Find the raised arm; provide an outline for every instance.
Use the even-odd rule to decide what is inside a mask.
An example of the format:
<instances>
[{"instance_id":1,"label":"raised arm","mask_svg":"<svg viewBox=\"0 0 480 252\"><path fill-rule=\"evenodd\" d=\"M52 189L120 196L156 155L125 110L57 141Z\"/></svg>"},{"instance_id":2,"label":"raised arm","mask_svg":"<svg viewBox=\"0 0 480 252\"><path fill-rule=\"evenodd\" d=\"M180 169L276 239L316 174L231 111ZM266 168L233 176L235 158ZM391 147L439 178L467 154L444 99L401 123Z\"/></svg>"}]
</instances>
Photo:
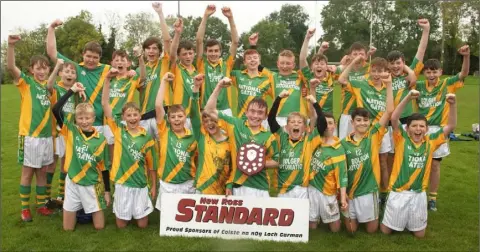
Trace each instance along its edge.
<instances>
[{"instance_id":1,"label":"raised arm","mask_svg":"<svg viewBox=\"0 0 480 252\"><path fill-rule=\"evenodd\" d=\"M114 76L118 75L118 70L114 68L111 68L108 73L105 79L102 92L102 99L101 101L104 112L104 116L107 118L112 119L113 117L112 110L110 104L110 84L111 78L116 77Z\"/></svg>"},{"instance_id":2,"label":"raised arm","mask_svg":"<svg viewBox=\"0 0 480 252\"><path fill-rule=\"evenodd\" d=\"M191 98L191 106L190 115L192 127L192 131L194 132L194 136L198 139L201 133L201 118L199 102L199 96L200 88L204 80L204 74L198 74L193 78L194 82L194 84L192 87L192 92L193 94Z\"/></svg>"},{"instance_id":3,"label":"raised arm","mask_svg":"<svg viewBox=\"0 0 480 252\"><path fill-rule=\"evenodd\" d=\"M383 72L381 76L383 82L386 86L386 110L383 114L379 121L380 124L384 127L386 127L394 110L394 103L392 87L392 81L391 74L387 72Z\"/></svg>"},{"instance_id":4,"label":"raised arm","mask_svg":"<svg viewBox=\"0 0 480 252\"><path fill-rule=\"evenodd\" d=\"M52 112L57 122L57 124L60 128L63 127L64 118L62 113L63 107L71 96L75 93L85 92L84 91L85 89L81 83L77 82L72 85L72 86L67 92L67 93L62 96L53 107Z\"/></svg>"},{"instance_id":5,"label":"raised arm","mask_svg":"<svg viewBox=\"0 0 480 252\"><path fill-rule=\"evenodd\" d=\"M9 35L8 39L7 58L7 69L9 70L13 77L16 84L18 84L18 81L21 75L21 73L20 69L16 66L15 59L15 53L14 49L17 42L21 40L21 37L18 35Z\"/></svg>"},{"instance_id":6,"label":"raised arm","mask_svg":"<svg viewBox=\"0 0 480 252\"><path fill-rule=\"evenodd\" d=\"M316 88L320 82L321 81L315 78L314 78L309 81L309 84L310 88L309 93L311 95L306 95L305 99L306 98L308 102L308 108L310 120L310 124L309 126L311 131L313 131L316 124L317 118L317 112L316 114L315 109L313 106L313 100L316 102L315 96L316 92Z\"/></svg>"},{"instance_id":7,"label":"raised arm","mask_svg":"<svg viewBox=\"0 0 480 252\"><path fill-rule=\"evenodd\" d=\"M164 51L166 52L170 52L171 43L171 39L166 21L163 13L162 4L158 2L154 2L156 3L152 3L152 6L155 11L158 14L160 22L160 27L162 34L162 39L164 43Z\"/></svg>"},{"instance_id":8,"label":"raised arm","mask_svg":"<svg viewBox=\"0 0 480 252\"><path fill-rule=\"evenodd\" d=\"M459 78L462 80L466 77L468 76L470 64L470 50L468 45L464 45L457 51L463 56L463 60L461 72L459 74Z\"/></svg>"},{"instance_id":9,"label":"raised arm","mask_svg":"<svg viewBox=\"0 0 480 252\"><path fill-rule=\"evenodd\" d=\"M415 73L409 66L405 65L404 66L404 72L408 73L407 74L406 80L409 82L409 88L411 88L415 86L417 79L417 77Z\"/></svg>"},{"instance_id":10,"label":"raised arm","mask_svg":"<svg viewBox=\"0 0 480 252\"><path fill-rule=\"evenodd\" d=\"M316 127L319 134L319 135L323 137L326 129L327 129L327 123L325 115L323 112L323 111L319 104L313 95L308 95L306 98L308 102L312 105L316 115ZM313 131L313 126L312 129Z\"/></svg>"},{"instance_id":11,"label":"raised arm","mask_svg":"<svg viewBox=\"0 0 480 252\"><path fill-rule=\"evenodd\" d=\"M299 57L299 65L300 69L304 69L303 68L308 66L307 58L308 56L308 45L310 40L313 36L315 32L316 29L315 28L311 28L309 29L308 29L304 40L302 45L301 50Z\"/></svg>"},{"instance_id":12,"label":"raised arm","mask_svg":"<svg viewBox=\"0 0 480 252\"><path fill-rule=\"evenodd\" d=\"M338 82L344 86L348 84L349 76L349 74L353 67L357 62L361 61L363 57L362 56L358 56L352 60L342 72L338 79Z\"/></svg>"},{"instance_id":13,"label":"raised arm","mask_svg":"<svg viewBox=\"0 0 480 252\"><path fill-rule=\"evenodd\" d=\"M48 79L47 84L47 88L51 94L53 92L53 88L56 81L56 80L59 70L64 63L65 62L61 59L58 59L54 68Z\"/></svg>"},{"instance_id":14,"label":"raised arm","mask_svg":"<svg viewBox=\"0 0 480 252\"><path fill-rule=\"evenodd\" d=\"M136 46L133 50L134 56L138 58L139 70L139 83L143 83L145 81L146 77L146 67L143 55L144 55L144 53L142 47L138 46Z\"/></svg>"},{"instance_id":15,"label":"raised arm","mask_svg":"<svg viewBox=\"0 0 480 252\"><path fill-rule=\"evenodd\" d=\"M214 5L208 5L205 11L198 29L196 36L196 50L197 58L203 57L204 45L204 39L206 28L207 19L216 11L216 6Z\"/></svg>"},{"instance_id":16,"label":"raised arm","mask_svg":"<svg viewBox=\"0 0 480 252\"><path fill-rule=\"evenodd\" d=\"M281 127L278 123L276 119L276 118L278 111L279 106L282 99L287 97L291 94L287 91L289 90L283 90L275 100L274 103L273 103L268 115L268 122L270 129L271 133L276 133Z\"/></svg>"},{"instance_id":17,"label":"raised arm","mask_svg":"<svg viewBox=\"0 0 480 252\"><path fill-rule=\"evenodd\" d=\"M159 90L158 90L155 102L156 120L158 124L164 120L165 111L163 105L163 101L164 101L166 85L174 80L174 74L169 72L167 72L162 78Z\"/></svg>"},{"instance_id":18,"label":"raised arm","mask_svg":"<svg viewBox=\"0 0 480 252\"><path fill-rule=\"evenodd\" d=\"M428 19L420 19L418 20L418 24L423 30L422 35L415 57L416 58L420 61L418 62L423 62L424 57L428 42L429 37L430 25Z\"/></svg>"},{"instance_id":19,"label":"raised arm","mask_svg":"<svg viewBox=\"0 0 480 252\"><path fill-rule=\"evenodd\" d=\"M57 61L57 48L56 43L55 28L63 24L62 20L57 19L56 20L52 22L48 28L47 33L46 48L47 54L52 61L55 62Z\"/></svg>"},{"instance_id":20,"label":"raised arm","mask_svg":"<svg viewBox=\"0 0 480 252\"><path fill-rule=\"evenodd\" d=\"M447 124L448 125L444 126L443 131L445 136L448 140L449 135L455 128L457 124L457 112L456 95L449 92L446 96L446 100L449 104L450 107L449 112Z\"/></svg>"},{"instance_id":21,"label":"raised arm","mask_svg":"<svg viewBox=\"0 0 480 252\"><path fill-rule=\"evenodd\" d=\"M222 88L226 88L230 86L232 82L230 78L226 77L225 77L219 81L216 86L209 98L204 108L204 109L211 117L215 119L218 118L218 111L216 108L218 97Z\"/></svg>"},{"instance_id":22,"label":"raised arm","mask_svg":"<svg viewBox=\"0 0 480 252\"><path fill-rule=\"evenodd\" d=\"M228 7L223 7L222 10L223 15L228 19L230 27L231 33L231 44L229 52L235 59L237 51L239 44L239 37L236 25L234 21L233 15L231 9Z\"/></svg>"},{"instance_id":23,"label":"raised arm","mask_svg":"<svg viewBox=\"0 0 480 252\"><path fill-rule=\"evenodd\" d=\"M183 20L180 18L178 18L174 24L174 30L175 32L173 40L171 45L170 56L170 61L172 65L172 66L176 65L177 53L177 51L180 41L181 34L183 30Z\"/></svg>"},{"instance_id":24,"label":"raised arm","mask_svg":"<svg viewBox=\"0 0 480 252\"><path fill-rule=\"evenodd\" d=\"M420 93L416 90L410 90L408 94L402 100L397 106L392 114L391 119L390 119L392 127L394 131L398 130L400 126L401 125L399 120L404 109L407 104L413 100L418 98Z\"/></svg>"}]
</instances>

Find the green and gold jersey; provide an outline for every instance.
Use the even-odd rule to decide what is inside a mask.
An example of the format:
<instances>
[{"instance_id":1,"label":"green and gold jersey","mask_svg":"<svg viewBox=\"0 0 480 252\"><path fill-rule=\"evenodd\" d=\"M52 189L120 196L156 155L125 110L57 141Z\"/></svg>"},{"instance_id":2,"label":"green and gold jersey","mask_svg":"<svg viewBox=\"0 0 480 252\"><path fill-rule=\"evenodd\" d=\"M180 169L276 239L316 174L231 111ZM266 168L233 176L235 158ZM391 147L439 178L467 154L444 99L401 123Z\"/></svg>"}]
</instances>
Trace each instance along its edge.
<instances>
[{"instance_id":1,"label":"green and gold jersey","mask_svg":"<svg viewBox=\"0 0 480 252\"><path fill-rule=\"evenodd\" d=\"M288 192L296 186L302 186L306 187L308 184L308 173L304 164L308 146L307 139L304 137L296 142L291 141L287 132L285 132L282 127L274 134L280 146L279 159L278 182L278 192L281 194Z\"/></svg>"},{"instance_id":2,"label":"green and gold jersey","mask_svg":"<svg viewBox=\"0 0 480 252\"><path fill-rule=\"evenodd\" d=\"M350 199L378 191L380 180L380 169L379 152L381 145L383 136L387 133L386 128L377 123L372 125L368 133L358 143L353 139L353 135L346 135L348 136L340 141L345 150L347 162L348 176L348 181L347 194Z\"/></svg>"},{"instance_id":3,"label":"green and gold jersey","mask_svg":"<svg viewBox=\"0 0 480 252\"><path fill-rule=\"evenodd\" d=\"M165 182L175 184L183 183L194 178L196 171L196 166L194 161L197 148L197 141L191 131L185 128L185 135L182 137L179 136L168 127L166 121L162 119L161 123L157 124L160 140L160 149L159 147L160 159L158 173L158 177Z\"/></svg>"},{"instance_id":4,"label":"green and gold jersey","mask_svg":"<svg viewBox=\"0 0 480 252\"><path fill-rule=\"evenodd\" d=\"M410 84L406 78L409 75L405 74L398 76L392 76L392 88L394 100L394 106L397 107L400 102L408 95L410 88ZM419 76L423 68L423 63L419 62L417 58L414 58L409 68L412 69L417 77ZM413 102L415 101L409 101L406 105L400 117L401 118L405 118L411 115L414 111L414 107Z\"/></svg>"},{"instance_id":5,"label":"green and gold jersey","mask_svg":"<svg viewBox=\"0 0 480 252\"><path fill-rule=\"evenodd\" d=\"M273 84L274 92L273 97L277 97L283 90L289 91L290 95L287 97L281 100L278 110L277 115L279 117L286 117L292 112L300 112L303 116L307 116L307 109L308 105L305 98L302 95L303 75L299 72L293 72L287 76L283 76L278 73L270 72L273 78ZM269 71L265 67L263 71Z\"/></svg>"},{"instance_id":6,"label":"green and gold jersey","mask_svg":"<svg viewBox=\"0 0 480 252\"><path fill-rule=\"evenodd\" d=\"M429 183L431 164L434 151L442 144L446 142L446 139L442 128L432 134L426 135L421 144L415 144L403 128L404 127L399 127L399 129L393 132L395 147L395 157L391 175L389 181L389 185L388 190L399 192L406 190L421 192L426 190Z\"/></svg>"},{"instance_id":7,"label":"green and gold jersey","mask_svg":"<svg viewBox=\"0 0 480 252\"><path fill-rule=\"evenodd\" d=\"M314 130L309 137L309 146L307 154L306 165L309 171L309 177L308 175L309 184L321 192L326 195L336 195L338 188L347 187L348 180L345 150L342 146L340 140L334 136L334 143L330 144L322 143L322 139L317 130Z\"/></svg>"},{"instance_id":8,"label":"green and gold jersey","mask_svg":"<svg viewBox=\"0 0 480 252\"><path fill-rule=\"evenodd\" d=\"M372 124L378 122L386 110L386 86L382 81L382 85L380 89L376 88L373 83L370 79L362 81L349 81L344 89L354 94L356 102L358 108L365 108L369 113L372 120Z\"/></svg>"},{"instance_id":9,"label":"green and gold jersey","mask_svg":"<svg viewBox=\"0 0 480 252\"><path fill-rule=\"evenodd\" d=\"M139 88L140 82L139 84L140 79L138 74L134 75L136 76L130 78L126 77L116 77L111 79L110 85L110 89L109 98L113 116L117 119L121 120L122 110L123 106L128 102L132 102L134 97L135 89Z\"/></svg>"},{"instance_id":10,"label":"green and gold jersey","mask_svg":"<svg viewBox=\"0 0 480 252\"><path fill-rule=\"evenodd\" d=\"M93 127L94 132L90 137L86 137L80 128L72 123L73 119L69 120L65 120L62 128L60 132L64 137L65 141L65 168L67 169L67 173L72 182L84 186L95 185L103 181L101 174L102 171L106 170L109 165L109 159L108 152L105 148L107 144L105 137L94 128Z\"/></svg>"},{"instance_id":11,"label":"green and gold jersey","mask_svg":"<svg viewBox=\"0 0 480 252\"><path fill-rule=\"evenodd\" d=\"M57 58L62 59L66 61L74 63L76 67L77 78L77 82L82 83L85 88L85 93L87 97L87 102L93 105L95 113L95 117L94 126L99 126L104 125L104 117L103 108L101 103L102 97L102 90L105 79L111 67L110 65L103 64L99 63L95 69L89 69L85 67L83 62L77 64L61 54L57 52Z\"/></svg>"},{"instance_id":12,"label":"green and gold jersey","mask_svg":"<svg viewBox=\"0 0 480 252\"><path fill-rule=\"evenodd\" d=\"M230 55L227 57L219 60L218 64L211 64L208 60L205 54L203 57L198 57L197 62L197 67L198 73L201 73L205 75L203 84L202 82L200 99L202 108L207 104L208 99L211 95L217 84L223 77L229 77L234 65L234 56ZM230 103L231 97L228 96L231 95L230 87L221 89L217 102L217 109L220 110L230 109Z\"/></svg>"},{"instance_id":13,"label":"green and gold jersey","mask_svg":"<svg viewBox=\"0 0 480 252\"><path fill-rule=\"evenodd\" d=\"M106 122L110 128L115 138L112 168L110 171L110 179L116 183L135 188L143 188L147 186L148 180L148 171L153 170L157 171L158 165L158 159L153 138L147 133L145 129L140 127L139 133L133 134L129 132L125 125L123 125L119 119L113 119L107 118Z\"/></svg>"},{"instance_id":14,"label":"green and gold jersey","mask_svg":"<svg viewBox=\"0 0 480 252\"><path fill-rule=\"evenodd\" d=\"M342 104L341 108L342 114L350 115L357 106L356 101L355 95L348 90L347 90L345 86L342 86L341 95L341 104ZM368 79L370 70L370 65L366 62L357 70L352 69L349 73L348 81L363 81ZM340 75L343 70L341 67L337 67L335 74Z\"/></svg>"},{"instance_id":15,"label":"green and gold jersey","mask_svg":"<svg viewBox=\"0 0 480 252\"><path fill-rule=\"evenodd\" d=\"M250 128L247 120L231 117L220 112L219 115L219 123L224 125L227 130L231 145L232 157L237 157L237 151L244 143L254 142L265 147L267 151L266 160L278 160L278 144L273 134L261 126L259 132L253 132ZM254 188L261 190L269 190L269 188L277 188L275 177L271 180L266 168L265 168L260 172L252 176L247 176L241 171L237 169L236 161L232 161L232 169L230 177L227 183L227 188L232 188L234 184L238 186L241 185Z\"/></svg>"},{"instance_id":16,"label":"green and gold jersey","mask_svg":"<svg viewBox=\"0 0 480 252\"><path fill-rule=\"evenodd\" d=\"M165 51L163 57L154 62L148 62L145 64L146 68L146 78L143 85L138 88L139 92L139 97L141 112L142 115L155 109L155 101L160 85L161 80L165 73L169 71L170 63L170 59L168 54ZM170 89L169 87L165 93L164 102L165 105L171 105ZM139 74L141 69L137 68L136 72Z\"/></svg>"},{"instance_id":17,"label":"green and gold jersey","mask_svg":"<svg viewBox=\"0 0 480 252\"><path fill-rule=\"evenodd\" d=\"M20 93L21 99L20 108L19 135L23 136L40 137L52 137L52 114L51 109L52 97L46 87L48 81L39 82L32 77L28 76L21 72L20 77L16 86Z\"/></svg>"},{"instance_id":18,"label":"green and gold jersey","mask_svg":"<svg viewBox=\"0 0 480 252\"><path fill-rule=\"evenodd\" d=\"M197 139L198 145L198 166L197 168L194 182L196 189L204 194L225 195L226 183L230 175L232 164L231 147L228 136L219 142L206 131L201 122L201 118L199 106L199 97L198 93L193 93L191 115L192 129Z\"/></svg>"},{"instance_id":19,"label":"green and gold jersey","mask_svg":"<svg viewBox=\"0 0 480 252\"><path fill-rule=\"evenodd\" d=\"M264 100L267 95L273 98L274 93L273 88L273 76L266 71L262 71L256 76L249 76L247 70L239 71L241 70L232 70L231 76L233 87L237 89L237 104L235 104L237 107L237 117L242 118L246 112L249 102L256 97L262 97Z\"/></svg>"},{"instance_id":20,"label":"green and gold jersey","mask_svg":"<svg viewBox=\"0 0 480 252\"><path fill-rule=\"evenodd\" d=\"M324 112L333 113L333 93L334 87L333 82L335 78L334 74L330 73L327 73L326 77L320 80L321 82L316 88L315 96L318 103ZM310 90L310 80L316 77L315 76L309 67L305 67L301 70L304 77L304 85Z\"/></svg>"},{"instance_id":21,"label":"green and gold jersey","mask_svg":"<svg viewBox=\"0 0 480 252\"><path fill-rule=\"evenodd\" d=\"M172 72L175 76L173 83L173 100L172 104L178 104L182 105L185 110L186 114L189 115L191 107L190 101L190 97L192 97L193 77L198 74L196 69L192 66L194 71L190 71L182 64L177 62L172 68Z\"/></svg>"},{"instance_id":22,"label":"green and gold jersey","mask_svg":"<svg viewBox=\"0 0 480 252\"><path fill-rule=\"evenodd\" d=\"M444 126L447 124L449 111L450 107L446 100L446 93L455 93L458 89L463 87L464 84L457 73L457 75L446 78L438 81L433 87L428 85L427 81L416 81L416 88L420 93L419 99L417 97L418 112L426 117L428 121L428 125Z\"/></svg>"}]
</instances>

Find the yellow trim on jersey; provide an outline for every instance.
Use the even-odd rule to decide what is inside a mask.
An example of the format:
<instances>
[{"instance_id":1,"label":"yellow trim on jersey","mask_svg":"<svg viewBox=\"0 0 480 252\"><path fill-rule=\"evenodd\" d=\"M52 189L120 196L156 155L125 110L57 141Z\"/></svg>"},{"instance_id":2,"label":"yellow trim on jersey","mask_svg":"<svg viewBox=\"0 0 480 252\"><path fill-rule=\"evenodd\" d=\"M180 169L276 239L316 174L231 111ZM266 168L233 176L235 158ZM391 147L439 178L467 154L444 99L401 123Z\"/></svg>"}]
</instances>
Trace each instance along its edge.
<instances>
[{"instance_id":1,"label":"yellow trim on jersey","mask_svg":"<svg viewBox=\"0 0 480 252\"><path fill-rule=\"evenodd\" d=\"M116 183L123 184L132 174L136 172L139 167L138 162L137 160L122 176L119 180L116 181Z\"/></svg>"},{"instance_id":2,"label":"yellow trim on jersey","mask_svg":"<svg viewBox=\"0 0 480 252\"><path fill-rule=\"evenodd\" d=\"M85 164L82 168L80 172L73 178L72 177L72 182L77 183L84 177L86 176L86 173L91 166L91 163L89 162Z\"/></svg>"},{"instance_id":3,"label":"yellow trim on jersey","mask_svg":"<svg viewBox=\"0 0 480 252\"><path fill-rule=\"evenodd\" d=\"M51 110L47 110L44 115L42 120L38 126L37 127L32 134L32 137L38 137L38 136L50 119Z\"/></svg>"},{"instance_id":4,"label":"yellow trim on jersey","mask_svg":"<svg viewBox=\"0 0 480 252\"><path fill-rule=\"evenodd\" d=\"M363 163L361 163L355 174L355 175L352 186L349 192L348 197L351 199L353 199L354 194L359 184L359 181L362 173L363 167Z\"/></svg>"},{"instance_id":5,"label":"yellow trim on jersey","mask_svg":"<svg viewBox=\"0 0 480 252\"><path fill-rule=\"evenodd\" d=\"M102 73L100 78L89 100L89 103L93 105L93 104L96 99L96 98L100 92L100 90L101 88L102 90L104 81L110 69L111 68L107 65L105 65L105 66Z\"/></svg>"}]
</instances>

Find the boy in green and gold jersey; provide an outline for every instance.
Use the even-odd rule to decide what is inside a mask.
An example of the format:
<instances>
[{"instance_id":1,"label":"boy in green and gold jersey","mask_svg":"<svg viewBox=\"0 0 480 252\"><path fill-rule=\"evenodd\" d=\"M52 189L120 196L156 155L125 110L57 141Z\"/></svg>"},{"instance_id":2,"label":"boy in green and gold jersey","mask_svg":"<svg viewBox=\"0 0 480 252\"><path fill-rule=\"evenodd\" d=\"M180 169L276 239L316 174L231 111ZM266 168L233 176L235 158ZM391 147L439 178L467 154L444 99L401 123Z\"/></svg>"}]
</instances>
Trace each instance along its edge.
<instances>
[{"instance_id":1,"label":"boy in green and gold jersey","mask_svg":"<svg viewBox=\"0 0 480 252\"><path fill-rule=\"evenodd\" d=\"M366 223L367 232L372 233L378 229L378 191L380 187L380 166L379 153L389 120L394 108L392 91L391 86L391 74L387 72L377 73L386 90L386 95L385 110L380 118L373 124L371 118L375 117L365 108L360 107L354 110L351 116L354 129L353 133L340 141L345 150L347 160L348 178L348 185L347 189L350 220L346 220L346 227L349 232L355 232L359 223Z\"/></svg>"},{"instance_id":2,"label":"boy in green and gold jersey","mask_svg":"<svg viewBox=\"0 0 480 252\"><path fill-rule=\"evenodd\" d=\"M156 190L158 159L154 140L148 132L144 128L140 126L141 115L139 106L133 102L122 103L121 118L115 114L109 98L109 92L111 95L110 83L113 78L123 73L119 70L112 68L106 78L103 89L102 103L106 119L115 141L112 168L110 171L110 177L115 184L115 196L113 204L113 211L116 216L116 223L118 228L124 228L132 218L136 219L138 227L143 228L147 227L148 223L148 216L154 209L149 196L148 183L148 177L152 184L150 191L150 195L153 199L156 195ZM122 118L125 123L121 122Z\"/></svg>"},{"instance_id":3,"label":"boy in green and gold jersey","mask_svg":"<svg viewBox=\"0 0 480 252\"><path fill-rule=\"evenodd\" d=\"M181 104L175 104L170 106L168 110L167 118L165 118L165 111L163 107L163 101L167 83L174 81L175 77L173 73L167 72L162 78L161 84L156 101L156 117L158 128L160 143L159 154L160 152L160 158L158 174L159 180L159 191L156 203L156 208L161 211L162 207L161 200L161 194L166 193L174 193L195 194L194 180L196 171L196 165L194 161L197 149L197 142L196 137L192 131L185 127L185 123L187 116L185 109Z\"/></svg>"},{"instance_id":4,"label":"boy in green and gold jersey","mask_svg":"<svg viewBox=\"0 0 480 252\"><path fill-rule=\"evenodd\" d=\"M386 234L390 234L392 231L403 231L405 227L417 237L424 237L427 224L427 196L425 192L429 181L433 154L441 145L447 141L449 135L454 129L456 125L457 117L456 99L454 94L446 94L445 101L449 104L448 121L446 125L427 135L429 130L427 119L423 114L415 113L408 117L405 130L399 120L405 107L413 100L419 97L420 93L415 90L411 90L398 105L392 115L391 121L395 145L395 155L393 168L389 183L389 193L381 226L381 231Z\"/></svg>"}]
</instances>

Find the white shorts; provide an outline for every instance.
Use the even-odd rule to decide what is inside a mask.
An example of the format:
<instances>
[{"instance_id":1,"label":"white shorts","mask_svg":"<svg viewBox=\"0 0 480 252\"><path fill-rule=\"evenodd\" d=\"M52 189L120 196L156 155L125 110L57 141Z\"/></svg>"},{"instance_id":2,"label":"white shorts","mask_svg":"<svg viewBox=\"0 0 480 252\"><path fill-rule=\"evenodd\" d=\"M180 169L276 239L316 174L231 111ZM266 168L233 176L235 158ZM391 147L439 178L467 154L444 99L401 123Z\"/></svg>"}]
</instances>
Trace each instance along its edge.
<instances>
[{"instance_id":1,"label":"white shorts","mask_svg":"<svg viewBox=\"0 0 480 252\"><path fill-rule=\"evenodd\" d=\"M63 135L60 135L55 138L55 156L56 154L59 158L63 158L65 154L65 141Z\"/></svg>"},{"instance_id":2,"label":"white shorts","mask_svg":"<svg viewBox=\"0 0 480 252\"><path fill-rule=\"evenodd\" d=\"M277 198L278 197L285 198L294 198L307 199L308 197L308 192L307 187L298 186L298 185L294 187L289 191L286 191L288 192L282 194L278 194Z\"/></svg>"},{"instance_id":3,"label":"white shorts","mask_svg":"<svg viewBox=\"0 0 480 252\"><path fill-rule=\"evenodd\" d=\"M105 127L109 128L108 127L107 125L102 125L100 126L93 126L99 133L105 135Z\"/></svg>"},{"instance_id":4,"label":"white shorts","mask_svg":"<svg viewBox=\"0 0 480 252\"><path fill-rule=\"evenodd\" d=\"M338 135L339 133L339 138L342 139L344 138L353 131L353 127L351 117L351 115L345 114L341 114L340 119L339 126L339 130Z\"/></svg>"},{"instance_id":5,"label":"white shorts","mask_svg":"<svg viewBox=\"0 0 480 252\"><path fill-rule=\"evenodd\" d=\"M53 137L44 137L18 136L18 160L22 165L27 166L33 168L41 168L44 166L52 164L54 161Z\"/></svg>"},{"instance_id":6,"label":"white shorts","mask_svg":"<svg viewBox=\"0 0 480 252\"><path fill-rule=\"evenodd\" d=\"M313 222L317 222L321 217L322 222L326 224L329 223L334 222L340 219L340 213L337 199L335 195L326 195L312 186L308 186L308 196L310 204L309 211L309 221Z\"/></svg>"},{"instance_id":7,"label":"white shorts","mask_svg":"<svg viewBox=\"0 0 480 252\"><path fill-rule=\"evenodd\" d=\"M390 135L390 130L389 131L387 127L387 131L388 130L385 134L382 139L382 141L379 153L381 154L388 153L390 152L392 148L391 144Z\"/></svg>"},{"instance_id":8,"label":"white shorts","mask_svg":"<svg viewBox=\"0 0 480 252\"><path fill-rule=\"evenodd\" d=\"M420 231L425 229L427 225L427 197L425 192L417 192L407 191L397 192L391 191L388 196L382 224L383 224L393 230L398 231L402 231L406 228L410 231Z\"/></svg>"},{"instance_id":9,"label":"white shorts","mask_svg":"<svg viewBox=\"0 0 480 252\"><path fill-rule=\"evenodd\" d=\"M96 185L84 186L73 183L67 174L65 181L65 199L63 205L63 209L70 212L75 212L83 208L86 214L96 212L105 209L104 188L104 186L101 182Z\"/></svg>"},{"instance_id":10,"label":"white shorts","mask_svg":"<svg viewBox=\"0 0 480 252\"><path fill-rule=\"evenodd\" d=\"M140 126L144 128L154 139L159 139L158 136L158 130L157 126L156 117L145 120L141 120L140 122Z\"/></svg>"},{"instance_id":11,"label":"white shorts","mask_svg":"<svg viewBox=\"0 0 480 252\"><path fill-rule=\"evenodd\" d=\"M115 184L115 191L113 205L113 212L118 219L126 220L137 219L141 219L150 214L154 209L151 201L149 195L148 187L140 188L134 188L125 186L121 184Z\"/></svg>"},{"instance_id":12,"label":"white shorts","mask_svg":"<svg viewBox=\"0 0 480 252\"><path fill-rule=\"evenodd\" d=\"M156 203L156 208L161 211L161 195L164 193L168 193L189 194L195 194L196 190L194 186L193 187L194 181L190 180L180 184L174 184L165 182L161 180L159 182L159 190Z\"/></svg>"},{"instance_id":13,"label":"white shorts","mask_svg":"<svg viewBox=\"0 0 480 252\"><path fill-rule=\"evenodd\" d=\"M184 125L185 127L186 128L190 130L192 130L192 128L191 119L188 117L187 117Z\"/></svg>"},{"instance_id":14,"label":"white shorts","mask_svg":"<svg viewBox=\"0 0 480 252\"><path fill-rule=\"evenodd\" d=\"M449 143L447 142L443 144L433 153L432 157L435 158L442 158L448 156L450 153L449 147ZM427 134L430 134L438 131L441 128L438 126L428 126L428 130Z\"/></svg>"},{"instance_id":15,"label":"white shorts","mask_svg":"<svg viewBox=\"0 0 480 252\"><path fill-rule=\"evenodd\" d=\"M379 210L378 203L379 203L378 192L371 193L354 198L348 202L349 208L349 215L351 219L356 219L360 223L364 223L372 221L378 219Z\"/></svg>"},{"instance_id":16,"label":"white shorts","mask_svg":"<svg viewBox=\"0 0 480 252\"><path fill-rule=\"evenodd\" d=\"M233 113L231 109L226 109L225 110L221 110L217 111L220 113L220 112L231 117L233 117Z\"/></svg>"},{"instance_id":17,"label":"white shorts","mask_svg":"<svg viewBox=\"0 0 480 252\"><path fill-rule=\"evenodd\" d=\"M260 190L258 189L245 186L241 186L239 187L233 188L233 195L236 196L248 196L257 197L261 198L270 197L269 192L266 190Z\"/></svg>"},{"instance_id":18,"label":"white shorts","mask_svg":"<svg viewBox=\"0 0 480 252\"><path fill-rule=\"evenodd\" d=\"M264 120L262 121L262 125L266 130L270 131L270 127L269 126L267 118L266 120Z\"/></svg>"},{"instance_id":19,"label":"white shorts","mask_svg":"<svg viewBox=\"0 0 480 252\"><path fill-rule=\"evenodd\" d=\"M393 130L392 126L389 126L388 129L388 134L390 139L390 143L391 149L389 152L390 153L396 153L394 152L395 146L393 136ZM402 124L403 129L405 130L406 128L406 124Z\"/></svg>"},{"instance_id":20,"label":"white shorts","mask_svg":"<svg viewBox=\"0 0 480 252\"><path fill-rule=\"evenodd\" d=\"M276 120L278 124L282 127L286 126L287 122L287 118L289 117L276 117Z\"/></svg>"}]
</instances>

